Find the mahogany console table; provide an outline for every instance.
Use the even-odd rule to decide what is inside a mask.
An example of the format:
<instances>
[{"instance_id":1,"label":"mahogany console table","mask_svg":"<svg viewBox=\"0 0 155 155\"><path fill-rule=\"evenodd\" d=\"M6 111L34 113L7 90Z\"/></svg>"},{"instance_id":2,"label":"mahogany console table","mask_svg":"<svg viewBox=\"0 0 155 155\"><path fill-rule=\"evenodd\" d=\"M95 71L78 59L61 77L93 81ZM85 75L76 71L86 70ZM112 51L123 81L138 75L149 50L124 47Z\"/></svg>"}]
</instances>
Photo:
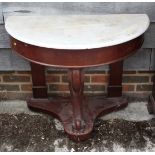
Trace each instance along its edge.
<instances>
[{"instance_id":1,"label":"mahogany console table","mask_svg":"<svg viewBox=\"0 0 155 155\"><path fill-rule=\"evenodd\" d=\"M147 15L143 14L113 14L109 15L68 15L38 16L13 16L7 18L5 26L7 31L10 35L12 49L23 57L31 62L31 66L33 87L33 98L27 99L28 108L41 110L50 114L58 118L62 122L65 131L69 136L72 139L76 141L85 140L89 137L93 129L93 125L96 118L98 116L104 115L110 112L118 110L126 107L128 103L126 99L122 97L122 81L123 59L136 52L141 46L144 40L143 35L149 25L149 19ZM103 65L106 64L110 64L110 76L108 90L108 97L98 96L86 97L83 95L84 83L84 68ZM68 69L68 73L70 94L70 98L48 98L47 93L47 88L45 78L45 66L59 67Z\"/></svg>"}]
</instances>

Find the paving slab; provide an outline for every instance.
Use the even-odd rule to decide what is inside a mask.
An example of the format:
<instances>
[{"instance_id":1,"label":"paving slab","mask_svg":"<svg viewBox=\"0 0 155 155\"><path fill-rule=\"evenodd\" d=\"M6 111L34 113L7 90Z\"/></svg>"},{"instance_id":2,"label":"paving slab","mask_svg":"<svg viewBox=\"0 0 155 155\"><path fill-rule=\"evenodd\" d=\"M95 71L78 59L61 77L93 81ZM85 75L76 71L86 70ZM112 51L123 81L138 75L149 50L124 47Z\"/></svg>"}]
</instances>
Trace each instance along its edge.
<instances>
[{"instance_id":1,"label":"paving slab","mask_svg":"<svg viewBox=\"0 0 155 155\"><path fill-rule=\"evenodd\" d=\"M31 151L64 152L68 151L70 152L77 151L83 152L87 151L91 152L98 151L103 152L107 151L114 152L130 151L128 152L137 151L135 152L144 151L146 152L151 151L155 152L155 117L147 112L146 106L147 102L131 102L127 108L123 110L116 112L110 114L103 117L97 119L94 125L94 130L91 137L87 141L76 143L70 140L64 132L61 123L56 119L48 115L41 113L33 112L28 109L25 101L16 100L12 101L1 101L0 104L0 151L7 151L5 152L14 151Z\"/></svg>"}]
</instances>

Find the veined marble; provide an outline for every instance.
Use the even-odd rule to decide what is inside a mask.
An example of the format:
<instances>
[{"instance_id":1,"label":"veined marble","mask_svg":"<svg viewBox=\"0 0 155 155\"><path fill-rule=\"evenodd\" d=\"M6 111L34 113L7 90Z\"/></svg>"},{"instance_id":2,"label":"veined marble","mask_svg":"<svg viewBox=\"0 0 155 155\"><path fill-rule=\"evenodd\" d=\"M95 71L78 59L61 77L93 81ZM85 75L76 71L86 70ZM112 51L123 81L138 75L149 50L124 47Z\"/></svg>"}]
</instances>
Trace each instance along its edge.
<instances>
[{"instance_id":1,"label":"veined marble","mask_svg":"<svg viewBox=\"0 0 155 155\"><path fill-rule=\"evenodd\" d=\"M38 46L42 47L60 49L87 49L104 47L111 46L123 43L133 39L139 36L145 32L148 27L150 22L148 16L145 14L110 14L106 15L62 15L40 16L11 16L7 18L5 25L6 30L10 35L16 39L29 44Z\"/></svg>"}]
</instances>

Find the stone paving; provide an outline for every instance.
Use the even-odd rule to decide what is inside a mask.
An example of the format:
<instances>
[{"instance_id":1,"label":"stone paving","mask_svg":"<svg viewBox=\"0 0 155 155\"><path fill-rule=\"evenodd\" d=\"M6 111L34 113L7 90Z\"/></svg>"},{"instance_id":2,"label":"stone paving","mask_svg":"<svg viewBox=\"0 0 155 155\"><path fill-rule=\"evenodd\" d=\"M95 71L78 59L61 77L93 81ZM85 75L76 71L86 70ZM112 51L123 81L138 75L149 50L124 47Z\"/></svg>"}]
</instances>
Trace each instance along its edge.
<instances>
[{"instance_id":1,"label":"stone paving","mask_svg":"<svg viewBox=\"0 0 155 155\"><path fill-rule=\"evenodd\" d=\"M52 117L48 115L40 113L33 112L28 109L25 101L17 100L12 101L1 101L0 104L0 151L52 151L60 151L58 152L67 151L106 151L142 151L155 151L155 118L153 115L149 115L146 107L147 101L132 101L127 108L123 110L109 114L96 120L94 126L94 130L90 139L84 142L76 143L68 139L67 135L64 133L63 128L60 122Z\"/></svg>"}]
</instances>

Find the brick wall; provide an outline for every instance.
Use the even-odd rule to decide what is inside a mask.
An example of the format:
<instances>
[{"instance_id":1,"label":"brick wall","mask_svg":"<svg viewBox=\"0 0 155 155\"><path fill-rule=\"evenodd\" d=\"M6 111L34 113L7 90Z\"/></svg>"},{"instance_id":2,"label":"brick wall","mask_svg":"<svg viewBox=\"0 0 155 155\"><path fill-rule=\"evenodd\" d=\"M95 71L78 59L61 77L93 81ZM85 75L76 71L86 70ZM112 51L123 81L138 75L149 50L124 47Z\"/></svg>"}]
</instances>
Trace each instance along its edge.
<instances>
[{"instance_id":1,"label":"brick wall","mask_svg":"<svg viewBox=\"0 0 155 155\"><path fill-rule=\"evenodd\" d=\"M32 95L32 86L31 73L28 71L17 71L15 72L11 71L3 71L5 72L0 72L0 99L24 99L27 97ZM123 94L138 94L142 95L145 94L149 95L151 93L153 77L155 72L151 71L124 71L123 76ZM85 82L84 93L88 95L91 94L106 94L107 92L108 79L109 75L108 71L91 71L85 73ZM68 83L67 75L65 71L47 71L46 73L46 77L48 89L49 96L54 95L64 95L64 96L69 94Z\"/></svg>"},{"instance_id":2,"label":"brick wall","mask_svg":"<svg viewBox=\"0 0 155 155\"><path fill-rule=\"evenodd\" d=\"M7 72L2 72L2 70L28 70L30 69L28 61L25 60L11 51L9 37L5 29L5 21L8 16L17 15L33 15L72 14L93 14L126 13L144 13L148 14L151 22L149 28L145 34L145 40L143 45L141 49L135 54L124 61L124 70L155 70L155 30L155 3L125 3L121 2L113 3L63 3L26 3L5 3L1 2L0 5L0 71L0 99L25 98L28 96L32 95L32 88L31 77L30 72ZM145 71L141 72L137 71L124 71L123 84L123 94L136 94L147 95L151 93L152 83L152 76L155 74L151 71L149 72ZM90 94L95 93L102 94L106 94L106 90L108 82L108 72L96 72L98 71L85 74L85 93ZM48 83L48 90L50 94L59 94L64 95L68 94L68 90L67 79L65 72L49 72L46 74ZM106 64L102 69L107 69Z\"/></svg>"}]
</instances>

